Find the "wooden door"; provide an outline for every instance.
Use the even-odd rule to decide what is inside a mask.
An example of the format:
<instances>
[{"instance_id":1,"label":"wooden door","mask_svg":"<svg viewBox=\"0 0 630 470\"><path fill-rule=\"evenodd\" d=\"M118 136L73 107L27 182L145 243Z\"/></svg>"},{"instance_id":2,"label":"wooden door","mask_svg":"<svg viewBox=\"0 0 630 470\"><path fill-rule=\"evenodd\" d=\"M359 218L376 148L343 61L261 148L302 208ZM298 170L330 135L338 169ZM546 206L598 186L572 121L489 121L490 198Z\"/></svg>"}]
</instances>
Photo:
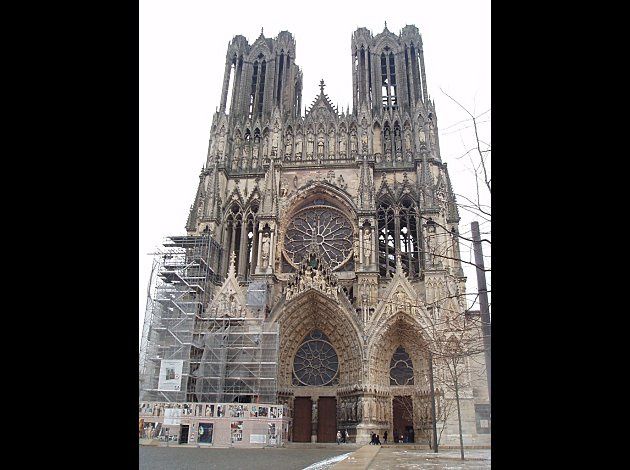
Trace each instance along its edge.
<instances>
[{"instance_id":1,"label":"wooden door","mask_svg":"<svg viewBox=\"0 0 630 470\"><path fill-rule=\"evenodd\" d=\"M317 437L317 442L335 442L336 440L337 425L336 406L336 397L320 397L318 401L318 414Z\"/></svg>"},{"instance_id":2,"label":"wooden door","mask_svg":"<svg viewBox=\"0 0 630 470\"><path fill-rule=\"evenodd\" d=\"M402 439L403 442L413 442L414 438L413 427L413 402L411 396L395 396L393 399L393 431L392 440L397 439L397 443Z\"/></svg>"},{"instance_id":3,"label":"wooden door","mask_svg":"<svg viewBox=\"0 0 630 470\"><path fill-rule=\"evenodd\" d=\"M311 432L312 410L312 400L308 397L296 397L294 400L293 433L293 442L311 442Z\"/></svg>"}]
</instances>

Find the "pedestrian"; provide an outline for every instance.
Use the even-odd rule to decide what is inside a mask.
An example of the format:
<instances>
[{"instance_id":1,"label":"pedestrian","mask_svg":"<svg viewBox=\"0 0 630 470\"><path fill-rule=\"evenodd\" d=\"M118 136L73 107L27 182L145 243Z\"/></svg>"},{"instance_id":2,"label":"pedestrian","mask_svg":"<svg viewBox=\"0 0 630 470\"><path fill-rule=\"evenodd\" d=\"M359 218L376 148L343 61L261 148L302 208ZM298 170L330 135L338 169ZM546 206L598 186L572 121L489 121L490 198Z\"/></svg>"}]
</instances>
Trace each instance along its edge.
<instances>
[{"instance_id":1,"label":"pedestrian","mask_svg":"<svg viewBox=\"0 0 630 470\"><path fill-rule=\"evenodd\" d=\"M388 431L386 430L384 433L383 437L384 439L384 444L387 444Z\"/></svg>"},{"instance_id":2,"label":"pedestrian","mask_svg":"<svg viewBox=\"0 0 630 470\"><path fill-rule=\"evenodd\" d=\"M376 434L375 439L375 444L377 445L381 445L380 439L378 434Z\"/></svg>"},{"instance_id":3,"label":"pedestrian","mask_svg":"<svg viewBox=\"0 0 630 470\"><path fill-rule=\"evenodd\" d=\"M370 443L371 445L375 445L376 441L375 443L375 438L376 434L374 433L371 434L371 439Z\"/></svg>"},{"instance_id":4,"label":"pedestrian","mask_svg":"<svg viewBox=\"0 0 630 470\"><path fill-rule=\"evenodd\" d=\"M348 443L348 441L349 435L347 430L348 429L344 430L344 443Z\"/></svg>"},{"instance_id":5,"label":"pedestrian","mask_svg":"<svg viewBox=\"0 0 630 470\"><path fill-rule=\"evenodd\" d=\"M338 429L336 436L336 440L338 445L340 444L342 436L340 431Z\"/></svg>"}]
</instances>

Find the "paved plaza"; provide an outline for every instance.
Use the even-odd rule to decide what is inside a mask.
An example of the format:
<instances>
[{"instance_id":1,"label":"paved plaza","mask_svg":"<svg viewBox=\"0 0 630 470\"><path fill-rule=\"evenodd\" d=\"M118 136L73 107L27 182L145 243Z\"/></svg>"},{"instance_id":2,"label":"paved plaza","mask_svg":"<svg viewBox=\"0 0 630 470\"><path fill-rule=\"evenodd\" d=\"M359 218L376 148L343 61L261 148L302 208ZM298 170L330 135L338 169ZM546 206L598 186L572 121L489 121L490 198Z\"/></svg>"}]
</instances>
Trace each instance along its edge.
<instances>
[{"instance_id":1,"label":"paved plaza","mask_svg":"<svg viewBox=\"0 0 630 470\"><path fill-rule=\"evenodd\" d=\"M301 470L313 464L344 454L351 452L356 448L348 448L342 445L339 449L333 448L268 448L256 449L214 448L210 449L202 448L139 446L139 470L200 470L219 469L242 470ZM316 470L325 470L333 464L316 466Z\"/></svg>"},{"instance_id":2,"label":"paved plaza","mask_svg":"<svg viewBox=\"0 0 630 470\"><path fill-rule=\"evenodd\" d=\"M437 454L426 450L410 450L395 448L384 447L378 453L367 468L370 470L383 470L395 468L408 469L449 470L490 470L491 466L491 458L490 449L476 450L472 450L465 449L465 461L460 460L460 450L447 450L441 451Z\"/></svg>"},{"instance_id":3,"label":"paved plaza","mask_svg":"<svg viewBox=\"0 0 630 470\"><path fill-rule=\"evenodd\" d=\"M491 470L491 449L466 449L464 462L459 459L459 450L450 449L440 451L437 455L429 450L408 449L397 447L367 448L374 457L369 457L365 463L361 460L356 452L359 447L352 445L331 446L311 448L306 445L298 447L256 449L173 447L139 446L139 470L204 470L211 469L252 470L304 470L330 470L336 465L350 468L375 470L400 469L459 470Z\"/></svg>"}]
</instances>

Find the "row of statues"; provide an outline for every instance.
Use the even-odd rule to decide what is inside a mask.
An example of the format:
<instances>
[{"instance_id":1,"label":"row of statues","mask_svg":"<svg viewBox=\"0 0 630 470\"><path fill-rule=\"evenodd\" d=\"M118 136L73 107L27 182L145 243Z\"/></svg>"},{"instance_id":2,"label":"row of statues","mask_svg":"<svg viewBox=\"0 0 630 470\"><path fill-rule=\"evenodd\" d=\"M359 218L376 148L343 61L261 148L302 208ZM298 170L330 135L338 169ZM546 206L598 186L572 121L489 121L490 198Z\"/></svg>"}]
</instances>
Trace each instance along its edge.
<instances>
[{"instance_id":1,"label":"row of statues","mask_svg":"<svg viewBox=\"0 0 630 470\"><path fill-rule=\"evenodd\" d=\"M304 134L298 133L294 136L290 128L284 135L284 160L289 161L354 158L358 153L369 154L368 130L364 129L358 135L356 129L352 128L348 134L342 133L345 137L339 138L332 129L326 134L321 130L315 135L311 130ZM249 133L243 138L237 133L233 141L231 165L233 170L253 168L258 168L262 163L261 157L277 157L280 153L279 149L280 141L279 129L261 137L257 131L252 138ZM408 128L401 132L400 127L395 127L393 133L388 127L382 132L376 131L372 145L372 153L384 161L390 161L394 159L398 161L412 159L413 152L412 133ZM226 132L223 127L216 138L216 144L212 146L211 153L220 160L229 152ZM418 135L418 144L422 147L427 141L423 130ZM429 143L435 147L436 139L430 127L429 132Z\"/></svg>"},{"instance_id":2,"label":"row of statues","mask_svg":"<svg viewBox=\"0 0 630 470\"><path fill-rule=\"evenodd\" d=\"M340 404L340 415L341 421L349 422L372 421L381 422L387 420L387 416L388 412L387 408L387 404L383 399L358 397L355 399L342 400Z\"/></svg>"},{"instance_id":3,"label":"row of statues","mask_svg":"<svg viewBox=\"0 0 630 470\"><path fill-rule=\"evenodd\" d=\"M320 269L307 266L303 274L297 277L287 285L285 296L287 302L299 294L311 288L319 291L330 297L336 299L339 291L339 286L334 286L331 281Z\"/></svg>"}]
</instances>

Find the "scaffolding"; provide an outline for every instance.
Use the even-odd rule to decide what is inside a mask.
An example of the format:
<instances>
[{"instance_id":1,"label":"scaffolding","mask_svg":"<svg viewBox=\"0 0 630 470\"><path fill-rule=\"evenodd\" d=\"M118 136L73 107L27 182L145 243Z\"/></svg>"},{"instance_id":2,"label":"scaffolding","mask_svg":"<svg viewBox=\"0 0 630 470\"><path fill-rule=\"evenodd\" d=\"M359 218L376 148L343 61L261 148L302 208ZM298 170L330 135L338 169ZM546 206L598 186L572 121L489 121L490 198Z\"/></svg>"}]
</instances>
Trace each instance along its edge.
<instances>
[{"instance_id":1,"label":"scaffolding","mask_svg":"<svg viewBox=\"0 0 630 470\"><path fill-rule=\"evenodd\" d=\"M140 355L140 399L167 402L237 402L275 403L276 399L276 387L278 344L278 327L265 324L260 305L246 305L257 314L238 317L229 314L230 305L210 309L214 296L221 288L223 282L222 247L208 235L169 237L160 252L155 255L153 266L153 296L148 292ZM181 361L181 382L174 391L159 387L163 361ZM247 299L260 299L260 295L251 295L247 286L240 282L242 290L248 289Z\"/></svg>"}]
</instances>

